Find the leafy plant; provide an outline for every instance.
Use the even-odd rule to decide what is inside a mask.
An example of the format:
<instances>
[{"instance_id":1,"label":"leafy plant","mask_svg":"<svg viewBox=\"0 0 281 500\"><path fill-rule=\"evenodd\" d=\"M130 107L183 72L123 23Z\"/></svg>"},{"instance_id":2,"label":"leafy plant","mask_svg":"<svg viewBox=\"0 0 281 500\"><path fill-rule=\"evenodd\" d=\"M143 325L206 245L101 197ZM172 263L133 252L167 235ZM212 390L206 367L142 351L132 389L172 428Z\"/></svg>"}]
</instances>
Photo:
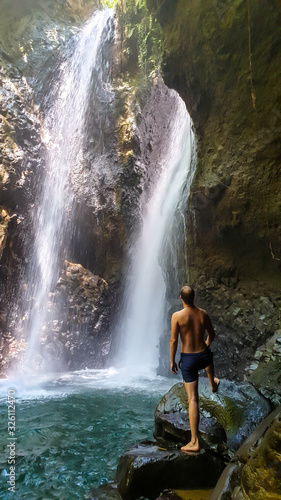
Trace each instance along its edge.
<instances>
[{"instance_id":1,"label":"leafy plant","mask_svg":"<svg viewBox=\"0 0 281 500\"><path fill-rule=\"evenodd\" d=\"M109 8L114 8L117 2L117 0L101 0L101 5Z\"/></svg>"},{"instance_id":2,"label":"leafy plant","mask_svg":"<svg viewBox=\"0 0 281 500\"><path fill-rule=\"evenodd\" d=\"M153 74L160 71L163 51L163 45L162 36L159 24L153 15L148 10L146 4L146 0L117 0L117 10L122 32L122 46L131 67L134 66L134 61L137 57L139 76L142 79L147 79Z\"/></svg>"}]
</instances>

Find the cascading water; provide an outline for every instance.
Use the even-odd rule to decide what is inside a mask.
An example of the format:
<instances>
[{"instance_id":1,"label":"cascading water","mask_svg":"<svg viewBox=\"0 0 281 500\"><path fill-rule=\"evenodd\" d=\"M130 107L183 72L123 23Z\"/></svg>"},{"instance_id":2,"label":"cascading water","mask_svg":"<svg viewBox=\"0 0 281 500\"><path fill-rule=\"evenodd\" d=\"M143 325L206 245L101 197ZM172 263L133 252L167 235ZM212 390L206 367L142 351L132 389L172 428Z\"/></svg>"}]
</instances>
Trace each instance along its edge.
<instances>
[{"instance_id":1,"label":"cascading water","mask_svg":"<svg viewBox=\"0 0 281 500\"><path fill-rule=\"evenodd\" d=\"M85 118L87 113L87 108L93 85L105 92L102 77L103 73L101 55L102 46L111 35L112 25L110 21L112 17L112 9L107 9L95 12L91 19L84 25L75 42L75 47L71 46L71 53L61 65L60 78L57 94L46 116L43 127L43 138L47 150L45 179L39 192L38 201L34 207L33 220L34 244L31 254L25 294L28 302L24 312L25 326L27 333L28 345L25 363L25 368L32 369L38 368L37 364L42 364L42 360L35 361L44 322L49 314L48 307L49 295L59 276L68 241L67 228L71 213L73 202L73 196L70 186L70 176L73 165L77 165L83 159L83 147ZM91 80L95 71L95 83ZM47 361L50 369L50 360Z\"/></svg>"},{"instance_id":2,"label":"cascading water","mask_svg":"<svg viewBox=\"0 0 281 500\"><path fill-rule=\"evenodd\" d=\"M177 95L177 104L172 116L173 122L169 145L165 149L163 157L158 159L162 167L154 188L149 202L145 204L143 212L143 223L140 236L130 249L131 263L125 286L125 295L121 321L118 327L119 335L121 339L117 355L117 365L126 367L133 366L135 371L143 375L151 375L157 371L159 356L159 340L166 323L165 311L166 307L166 284L165 276L170 268L177 265L170 247L173 239L182 249L181 242L186 235L178 234L172 238L175 227L176 214L181 203L184 192L188 194L193 172L194 137L191 128L191 122L183 101Z\"/></svg>"}]
</instances>

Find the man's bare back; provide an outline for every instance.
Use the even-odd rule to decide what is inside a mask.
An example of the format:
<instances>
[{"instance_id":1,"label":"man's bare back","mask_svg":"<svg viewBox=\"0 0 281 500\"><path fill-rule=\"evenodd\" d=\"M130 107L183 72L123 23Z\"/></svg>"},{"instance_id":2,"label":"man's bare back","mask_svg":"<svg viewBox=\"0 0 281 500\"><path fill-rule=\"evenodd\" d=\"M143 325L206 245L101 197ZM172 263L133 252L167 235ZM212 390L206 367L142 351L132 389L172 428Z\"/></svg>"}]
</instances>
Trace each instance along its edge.
<instances>
[{"instance_id":1,"label":"man's bare back","mask_svg":"<svg viewBox=\"0 0 281 500\"><path fill-rule=\"evenodd\" d=\"M215 337L215 333L208 315L206 311L194 305L192 306L184 305L183 309L173 314L172 319L172 330L174 330L180 334L181 344L181 353L195 353L203 351L208 346ZM209 334L205 342L205 333L206 329Z\"/></svg>"}]
</instances>

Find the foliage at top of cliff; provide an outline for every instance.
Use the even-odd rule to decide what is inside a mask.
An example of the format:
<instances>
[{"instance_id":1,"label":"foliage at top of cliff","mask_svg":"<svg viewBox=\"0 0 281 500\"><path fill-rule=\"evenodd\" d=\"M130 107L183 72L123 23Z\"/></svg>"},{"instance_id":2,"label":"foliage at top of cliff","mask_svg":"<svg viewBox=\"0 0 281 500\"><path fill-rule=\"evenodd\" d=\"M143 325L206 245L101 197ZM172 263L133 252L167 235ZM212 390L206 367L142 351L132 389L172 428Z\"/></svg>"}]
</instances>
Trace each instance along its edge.
<instances>
[{"instance_id":1,"label":"foliage at top of cliff","mask_svg":"<svg viewBox=\"0 0 281 500\"><path fill-rule=\"evenodd\" d=\"M162 32L158 23L154 15L147 9L146 0L117 0L116 6L117 18L120 26L120 30L122 51L122 66L121 71L123 74L127 72L132 76L138 75L138 78L146 80L160 71L162 62L163 46Z\"/></svg>"}]
</instances>

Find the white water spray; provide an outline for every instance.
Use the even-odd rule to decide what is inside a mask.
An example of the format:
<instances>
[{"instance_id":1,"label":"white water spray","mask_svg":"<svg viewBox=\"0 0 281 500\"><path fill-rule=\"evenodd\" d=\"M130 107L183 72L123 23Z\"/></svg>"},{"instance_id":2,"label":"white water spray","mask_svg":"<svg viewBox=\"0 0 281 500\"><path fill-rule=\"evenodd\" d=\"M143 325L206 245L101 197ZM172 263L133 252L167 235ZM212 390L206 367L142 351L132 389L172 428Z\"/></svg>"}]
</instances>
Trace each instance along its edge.
<instances>
[{"instance_id":1,"label":"white water spray","mask_svg":"<svg viewBox=\"0 0 281 500\"><path fill-rule=\"evenodd\" d=\"M155 373L158 366L159 354L159 342L166 320L165 314L166 304L165 300L166 292L165 274L167 268L173 266L172 262L167 261L166 244L173 231L173 224L176 211L182 201L183 191L188 193L192 178L192 155L194 147L194 139L190 119L183 102L178 96L169 146L165 150L165 155L159 160L162 164L162 170L143 214L143 224L141 234L130 250L131 256L131 266L126 284L126 289L122 316L119 328L119 334L121 339L117 357L117 364L121 366L133 367L133 369L143 375ZM182 235L177 235L178 242Z\"/></svg>"},{"instance_id":2,"label":"white water spray","mask_svg":"<svg viewBox=\"0 0 281 500\"><path fill-rule=\"evenodd\" d=\"M36 358L44 322L50 315L48 308L49 295L58 279L65 256L64 250L67 245L67 226L71 213L73 202L73 196L70 186L70 177L73 166L78 164L83 159L83 147L85 118L92 85L102 85L101 49L104 43L111 35L111 24L112 10L107 9L102 11L97 11L81 30L72 48L71 55L61 66L59 85L55 100L47 114L43 128L43 138L47 151L45 178L33 214L33 230L35 237L28 271L26 295L28 304L25 314L25 327L28 333L28 346L25 364L25 370L38 368ZM93 70L100 82L92 81Z\"/></svg>"}]
</instances>

